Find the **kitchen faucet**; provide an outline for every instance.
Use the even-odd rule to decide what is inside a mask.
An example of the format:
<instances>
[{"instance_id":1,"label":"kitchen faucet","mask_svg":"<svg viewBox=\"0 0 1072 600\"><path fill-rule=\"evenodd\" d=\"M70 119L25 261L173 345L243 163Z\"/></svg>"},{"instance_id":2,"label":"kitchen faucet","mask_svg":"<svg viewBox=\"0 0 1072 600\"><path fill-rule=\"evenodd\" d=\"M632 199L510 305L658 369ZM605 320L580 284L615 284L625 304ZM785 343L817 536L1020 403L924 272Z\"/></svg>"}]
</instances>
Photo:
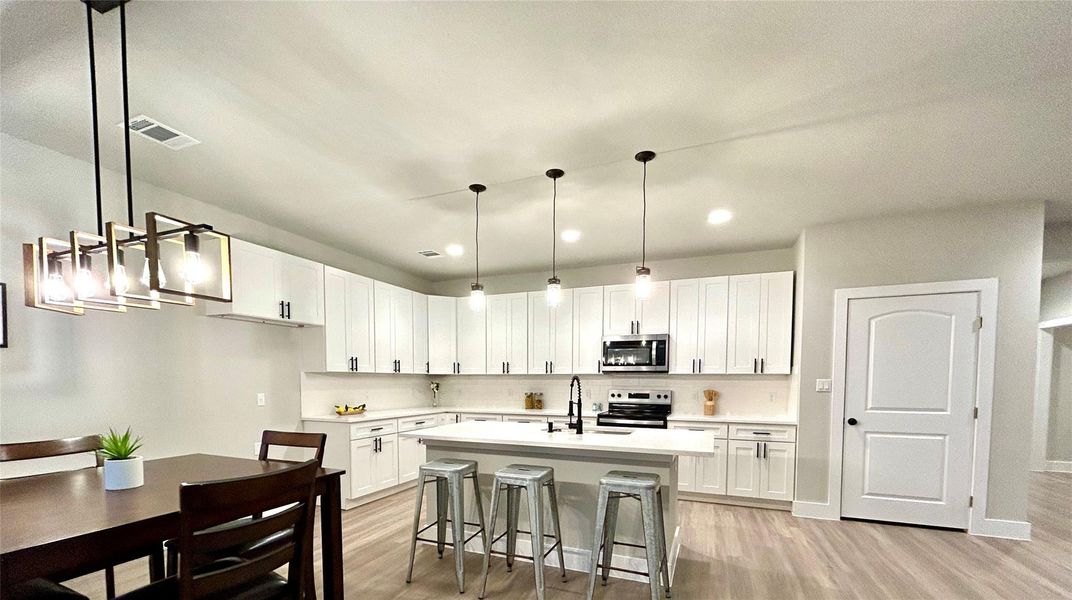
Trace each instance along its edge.
<instances>
[{"instance_id":1,"label":"kitchen faucet","mask_svg":"<svg viewBox=\"0 0 1072 600\"><path fill-rule=\"evenodd\" d=\"M568 415L569 420L568 429L574 429L577 434L583 434L582 403L581 382L578 376L574 375L570 382L570 395ZM574 400L572 399L574 384L576 384L576 404L577 408L576 419L574 423Z\"/></svg>"}]
</instances>

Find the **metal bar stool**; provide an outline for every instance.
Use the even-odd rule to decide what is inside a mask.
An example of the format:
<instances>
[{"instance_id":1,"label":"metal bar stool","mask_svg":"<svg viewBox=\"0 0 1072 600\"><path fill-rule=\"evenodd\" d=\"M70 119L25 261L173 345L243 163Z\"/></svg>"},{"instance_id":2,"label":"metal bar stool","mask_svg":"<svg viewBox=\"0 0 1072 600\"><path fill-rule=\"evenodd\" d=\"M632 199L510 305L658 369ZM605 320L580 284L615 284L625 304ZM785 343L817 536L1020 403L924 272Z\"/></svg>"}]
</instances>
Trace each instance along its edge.
<instances>
[{"instance_id":1,"label":"metal bar stool","mask_svg":"<svg viewBox=\"0 0 1072 600\"><path fill-rule=\"evenodd\" d=\"M444 546L450 546L454 549L455 569L459 592L465 593L464 548L466 543L481 534L486 547L487 540L482 503L477 476L477 461L442 459L422 464L419 469L416 504L410 554L406 582L411 583L417 540L436 544L439 558L443 558ZM425 485L428 478L434 478L436 485L437 517L435 521L421 528L420 524ZM479 523L465 522L464 497L464 479L472 480ZM432 527L437 527L437 535L435 540L418 537ZM466 538L464 525L478 526L480 530ZM446 523L451 523L453 542L446 542Z\"/></svg>"},{"instance_id":2,"label":"metal bar stool","mask_svg":"<svg viewBox=\"0 0 1072 600\"><path fill-rule=\"evenodd\" d=\"M648 577L652 600L659 600L664 582L666 598L671 597L660 477L655 474L620 471L611 471L600 479L600 483L593 551L589 575L588 600L593 600L597 571L602 567L602 584L606 585L610 570L621 571ZM616 542L614 538L620 498L631 498L640 501L645 541L644 545ZM647 573L611 566L614 544L645 549L647 556ZM598 559L602 552L602 562Z\"/></svg>"},{"instance_id":3,"label":"metal bar stool","mask_svg":"<svg viewBox=\"0 0 1072 600\"><path fill-rule=\"evenodd\" d=\"M485 544L480 599L485 597L491 554L506 556L507 571L511 572L516 553L517 533L529 534L532 545L532 556L521 556L534 562L535 582L538 600L544 600L544 559L556 549L561 571L562 581L566 580L560 523L553 469L549 467L514 464L496 471L493 487L489 535L491 542ZM507 528L499 537L494 537L494 530L498 514L500 496L504 486L507 494ZM526 493L531 531L518 530L520 496L523 489ZM544 514L543 489L547 492L554 534L545 534L543 523ZM507 540L507 552L492 551L492 546L505 536ZM544 552L544 537L552 537L556 542Z\"/></svg>"}]
</instances>

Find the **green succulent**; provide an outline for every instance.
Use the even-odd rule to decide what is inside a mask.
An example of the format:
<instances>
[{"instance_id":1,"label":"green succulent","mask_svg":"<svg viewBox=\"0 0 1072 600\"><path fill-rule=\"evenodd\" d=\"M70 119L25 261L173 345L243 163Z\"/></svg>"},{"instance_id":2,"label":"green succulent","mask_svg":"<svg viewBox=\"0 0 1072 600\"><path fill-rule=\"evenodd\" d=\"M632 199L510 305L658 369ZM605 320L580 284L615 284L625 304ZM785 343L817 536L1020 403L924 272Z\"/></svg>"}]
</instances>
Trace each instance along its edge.
<instances>
[{"instance_id":1,"label":"green succulent","mask_svg":"<svg viewBox=\"0 0 1072 600\"><path fill-rule=\"evenodd\" d=\"M109 433L100 436L101 447L99 451L102 456L106 459L113 460L122 460L131 458L138 449L142 447L142 437L134 437L129 426L124 433L120 434L109 427Z\"/></svg>"}]
</instances>

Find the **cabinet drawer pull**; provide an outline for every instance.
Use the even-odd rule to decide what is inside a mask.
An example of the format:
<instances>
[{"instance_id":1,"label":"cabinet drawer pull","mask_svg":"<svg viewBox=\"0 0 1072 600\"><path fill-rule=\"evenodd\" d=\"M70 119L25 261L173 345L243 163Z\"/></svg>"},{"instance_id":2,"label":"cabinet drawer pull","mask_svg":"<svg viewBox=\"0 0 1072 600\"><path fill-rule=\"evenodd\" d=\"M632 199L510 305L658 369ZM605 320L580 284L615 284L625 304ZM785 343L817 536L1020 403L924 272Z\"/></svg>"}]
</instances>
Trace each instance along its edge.
<instances>
[{"instance_id":1,"label":"cabinet drawer pull","mask_svg":"<svg viewBox=\"0 0 1072 600\"><path fill-rule=\"evenodd\" d=\"M773 434L772 433L767 431L753 431L752 434L755 435L764 435L768 436Z\"/></svg>"},{"instance_id":2,"label":"cabinet drawer pull","mask_svg":"<svg viewBox=\"0 0 1072 600\"><path fill-rule=\"evenodd\" d=\"M687 430L691 431L702 432L707 430L700 428L699 428L690 428Z\"/></svg>"},{"instance_id":3,"label":"cabinet drawer pull","mask_svg":"<svg viewBox=\"0 0 1072 600\"><path fill-rule=\"evenodd\" d=\"M417 425L421 425L426 423L426 421L418 421L413 424Z\"/></svg>"},{"instance_id":4,"label":"cabinet drawer pull","mask_svg":"<svg viewBox=\"0 0 1072 600\"><path fill-rule=\"evenodd\" d=\"M383 427L377 427L370 430L372 432L376 432L381 431L385 428Z\"/></svg>"}]
</instances>

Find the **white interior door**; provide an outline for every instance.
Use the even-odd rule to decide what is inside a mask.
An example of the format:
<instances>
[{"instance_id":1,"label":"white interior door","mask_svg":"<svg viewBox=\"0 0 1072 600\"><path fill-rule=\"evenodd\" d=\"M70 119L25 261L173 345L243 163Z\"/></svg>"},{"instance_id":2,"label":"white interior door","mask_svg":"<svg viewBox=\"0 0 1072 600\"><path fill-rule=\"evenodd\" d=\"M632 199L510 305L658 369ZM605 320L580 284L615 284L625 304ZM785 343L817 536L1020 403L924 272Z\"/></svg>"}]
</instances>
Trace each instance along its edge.
<instances>
[{"instance_id":1,"label":"white interior door","mask_svg":"<svg viewBox=\"0 0 1072 600\"><path fill-rule=\"evenodd\" d=\"M846 348L845 414L843 460L842 516L964 529L968 528L978 335L974 325L980 309L978 293L959 293L860 299L849 300Z\"/></svg>"}]
</instances>

